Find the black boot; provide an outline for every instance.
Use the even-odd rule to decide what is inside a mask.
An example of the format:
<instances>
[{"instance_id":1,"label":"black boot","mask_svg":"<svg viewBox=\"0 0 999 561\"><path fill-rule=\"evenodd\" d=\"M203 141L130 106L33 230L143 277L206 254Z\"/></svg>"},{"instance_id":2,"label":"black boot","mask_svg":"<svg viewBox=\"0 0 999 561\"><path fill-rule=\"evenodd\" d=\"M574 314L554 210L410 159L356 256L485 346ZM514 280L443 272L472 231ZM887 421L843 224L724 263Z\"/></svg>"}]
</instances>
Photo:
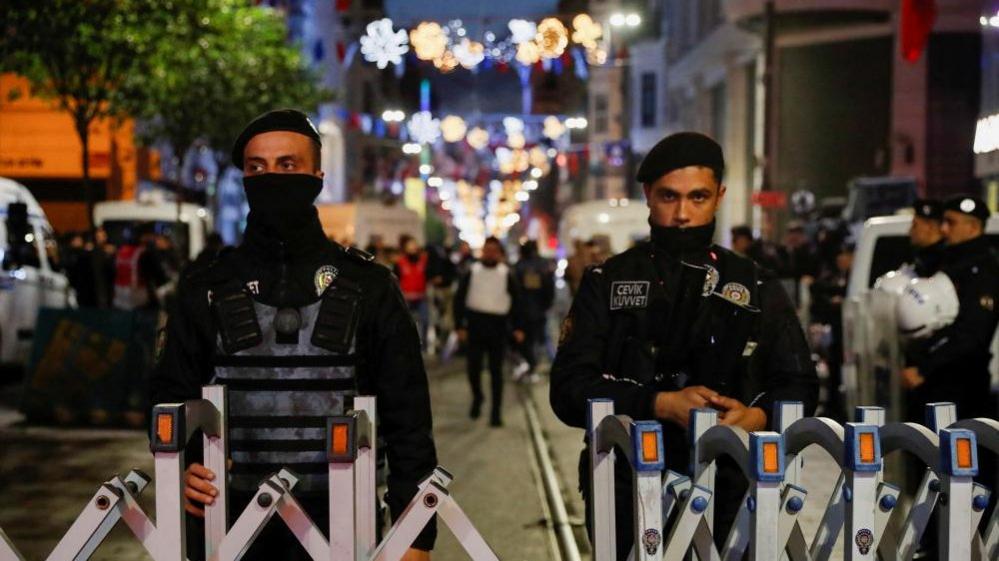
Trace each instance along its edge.
<instances>
[{"instance_id":1,"label":"black boot","mask_svg":"<svg viewBox=\"0 0 999 561\"><path fill-rule=\"evenodd\" d=\"M478 419L481 414L482 397L474 397L472 403L469 414L470 419Z\"/></svg>"},{"instance_id":2,"label":"black boot","mask_svg":"<svg viewBox=\"0 0 999 561\"><path fill-rule=\"evenodd\" d=\"M493 409L491 413L490 420L490 426L495 427L499 427L503 426L500 409Z\"/></svg>"}]
</instances>

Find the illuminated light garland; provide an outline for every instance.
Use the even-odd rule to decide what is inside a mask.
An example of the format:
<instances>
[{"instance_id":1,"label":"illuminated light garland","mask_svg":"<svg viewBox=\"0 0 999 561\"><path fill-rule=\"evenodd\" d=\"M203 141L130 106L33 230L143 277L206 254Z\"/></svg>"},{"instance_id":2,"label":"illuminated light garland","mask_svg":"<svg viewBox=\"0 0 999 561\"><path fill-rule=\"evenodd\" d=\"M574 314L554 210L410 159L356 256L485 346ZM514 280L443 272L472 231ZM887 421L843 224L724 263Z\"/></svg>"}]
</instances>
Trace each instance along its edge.
<instances>
[{"instance_id":1,"label":"illuminated light garland","mask_svg":"<svg viewBox=\"0 0 999 561\"><path fill-rule=\"evenodd\" d=\"M514 44L519 45L528 42L533 41L538 32L538 27L536 23L528 20L520 19L513 19L508 23L508 27L511 33L511 39Z\"/></svg>"},{"instance_id":2,"label":"illuminated light garland","mask_svg":"<svg viewBox=\"0 0 999 561\"><path fill-rule=\"evenodd\" d=\"M538 25L535 42L539 45L541 56L548 59L560 57L564 53L569 41L569 32L563 23L559 19L552 17L543 19Z\"/></svg>"},{"instance_id":3,"label":"illuminated light garland","mask_svg":"<svg viewBox=\"0 0 999 561\"><path fill-rule=\"evenodd\" d=\"M520 63L528 66L537 63L541 58L542 52L540 46L533 41L529 41L518 44L515 59Z\"/></svg>"},{"instance_id":4,"label":"illuminated light garland","mask_svg":"<svg viewBox=\"0 0 999 561\"><path fill-rule=\"evenodd\" d=\"M565 133L566 127L559 118L553 115L550 115L543 120L543 136L552 140L557 140Z\"/></svg>"},{"instance_id":5,"label":"illuminated light garland","mask_svg":"<svg viewBox=\"0 0 999 561\"><path fill-rule=\"evenodd\" d=\"M415 29L410 32L409 39L416 55L419 59L427 61L439 59L443 57L447 49L447 38L442 27L437 22L421 22Z\"/></svg>"},{"instance_id":6,"label":"illuminated light garland","mask_svg":"<svg viewBox=\"0 0 999 561\"><path fill-rule=\"evenodd\" d=\"M598 48L587 50L586 55L587 62L591 65L598 66L605 64L608 58L608 54L606 50L598 47Z\"/></svg>"},{"instance_id":7,"label":"illuminated light garland","mask_svg":"<svg viewBox=\"0 0 999 561\"><path fill-rule=\"evenodd\" d=\"M480 150L486 148L489 143L489 133L484 129L479 127L475 127L468 132L466 136L466 140L471 147L476 150Z\"/></svg>"},{"instance_id":8,"label":"illuminated light garland","mask_svg":"<svg viewBox=\"0 0 999 561\"><path fill-rule=\"evenodd\" d=\"M423 144L433 144L440 136L440 121L434 118L430 112L425 111L421 111L412 116L407 126L410 135L414 141Z\"/></svg>"},{"instance_id":9,"label":"illuminated light garland","mask_svg":"<svg viewBox=\"0 0 999 561\"><path fill-rule=\"evenodd\" d=\"M523 148L526 143L526 139L523 133L518 132L507 135L507 144L511 149L518 150Z\"/></svg>"},{"instance_id":10,"label":"illuminated light garland","mask_svg":"<svg viewBox=\"0 0 999 561\"><path fill-rule=\"evenodd\" d=\"M574 30L572 36L572 40L589 50L597 48L597 42L602 38L602 25L598 22L594 21L588 14L583 13L578 15L573 18L572 23Z\"/></svg>"},{"instance_id":11,"label":"illuminated light garland","mask_svg":"<svg viewBox=\"0 0 999 561\"><path fill-rule=\"evenodd\" d=\"M481 43L466 38L453 47L452 51L459 64L466 69L473 69L485 59L485 49L482 43Z\"/></svg>"},{"instance_id":12,"label":"illuminated light garland","mask_svg":"<svg viewBox=\"0 0 999 561\"><path fill-rule=\"evenodd\" d=\"M502 122L504 127L505 132L509 135L519 133L523 133L525 128L524 122L519 118L512 116L508 116L503 118Z\"/></svg>"},{"instance_id":13,"label":"illuminated light garland","mask_svg":"<svg viewBox=\"0 0 999 561\"><path fill-rule=\"evenodd\" d=\"M531 166L544 170L545 168L549 167L548 157L545 151L541 148L536 146L529 151L529 162Z\"/></svg>"},{"instance_id":14,"label":"illuminated light garland","mask_svg":"<svg viewBox=\"0 0 999 561\"><path fill-rule=\"evenodd\" d=\"M434 66L442 73L448 73L456 69L459 65L459 63L452 51L446 50L442 56L434 59L433 62Z\"/></svg>"},{"instance_id":15,"label":"illuminated light garland","mask_svg":"<svg viewBox=\"0 0 999 561\"><path fill-rule=\"evenodd\" d=\"M465 137L467 126L465 122L460 116L454 115L449 115L440 121L440 127L443 139L447 142L452 143L459 142Z\"/></svg>"},{"instance_id":16,"label":"illuminated light garland","mask_svg":"<svg viewBox=\"0 0 999 561\"><path fill-rule=\"evenodd\" d=\"M379 69L384 69L390 64L398 65L402 63L402 56L409 51L408 36L405 30L394 31L392 20L388 18L384 18L369 23L366 28L366 34L360 38L360 50L366 61L375 63Z\"/></svg>"}]
</instances>

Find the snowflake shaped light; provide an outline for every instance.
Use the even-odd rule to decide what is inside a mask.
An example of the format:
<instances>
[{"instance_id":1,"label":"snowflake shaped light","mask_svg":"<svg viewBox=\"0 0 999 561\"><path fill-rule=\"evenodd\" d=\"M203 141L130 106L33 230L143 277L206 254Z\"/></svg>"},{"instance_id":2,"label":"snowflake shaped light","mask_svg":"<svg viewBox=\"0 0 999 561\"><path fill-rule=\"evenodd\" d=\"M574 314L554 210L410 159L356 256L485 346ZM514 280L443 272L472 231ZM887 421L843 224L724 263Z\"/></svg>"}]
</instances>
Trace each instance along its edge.
<instances>
[{"instance_id":1,"label":"snowflake shaped light","mask_svg":"<svg viewBox=\"0 0 999 561\"><path fill-rule=\"evenodd\" d=\"M543 120L543 136L552 140L556 140L562 136L566 130L564 125L560 119L554 115L550 115Z\"/></svg>"},{"instance_id":2,"label":"snowflake shaped light","mask_svg":"<svg viewBox=\"0 0 999 561\"><path fill-rule=\"evenodd\" d=\"M466 141L474 150L480 150L488 146L489 142L489 133L484 129L480 127L473 127L466 135Z\"/></svg>"},{"instance_id":3,"label":"snowflake shaped light","mask_svg":"<svg viewBox=\"0 0 999 561\"><path fill-rule=\"evenodd\" d=\"M449 115L440 122L440 128L444 140L449 143L460 142L465 136L467 126L465 122L460 116L454 115Z\"/></svg>"},{"instance_id":4,"label":"snowflake shaped light","mask_svg":"<svg viewBox=\"0 0 999 561\"><path fill-rule=\"evenodd\" d=\"M409 40L417 56L420 60L429 61L443 57L447 47L447 37L442 27L437 22L421 22L417 27L410 32Z\"/></svg>"},{"instance_id":5,"label":"snowflake shaped light","mask_svg":"<svg viewBox=\"0 0 999 561\"><path fill-rule=\"evenodd\" d=\"M394 31L391 19L385 18L369 23L366 28L366 34L360 38L361 52L367 61L375 63L379 69L385 69L390 63L397 65L402 64L402 56L409 51L408 36L405 30Z\"/></svg>"},{"instance_id":6,"label":"snowflake shaped light","mask_svg":"<svg viewBox=\"0 0 999 561\"><path fill-rule=\"evenodd\" d=\"M526 143L526 139L523 133L518 132L514 133L507 134L507 145L512 149L518 150L524 148Z\"/></svg>"},{"instance_id":7,"label":"snowflake shaped light","mask_svg":"<svg viewBox=\"0 0 999 561\"><path fill-rule=\"evenodd\" d=\"M512 42L518 45L526 42L533 41L537 33L537 25L532 21L521 19L513 19L508 24L508 28L510 29Z\"/></svg>"},{"instance_id":8,"label":"snowflake shaped light","mask_svg":"<svg viewBox=\"0 0 999 561\"><path fill-rule=\"evenodd\" d=\"M414 114L411 118L407 126L408 131L412 139L416 142L423 144L432 144L439 138L441 133L439 120L434 118L430 112L426 111L422 111Z\"/></svg>"},{"instance_id":9,"label":"snowflake shaped light","mask_svg":"<svg viewBox=\"0 0 999 561\"><path fill-rule=\"evenodd\" d=\"M577 43L583 45L586 49L591 50L597 48L597 42L602 36L602 25L594 20L586 13L575 16L572 22L574 30L572 36L572 40Z\"/></svg>"},{"instance_id":10,"label":"snowflake shaped light","mask_svg":"<svg viewBox=\"0 0 999 561\"><path fill-rule=\"evenodd\" d=\"M446 74L456 69L459 63L453 52L447 49L440 57L433 59L434 66L442 73Z\"/></svg>"},{"instance_id":11,"label":"snowflake shaped light","mask_svg":"<svg viewBox=\"0 0 999 561\"><path fill-rule=\"evenodd\" d=\"M556 58L560 56L564 53L569 41L569 31L559 19L553 17L549 17L541 21L537 27L537 34L535 40L540 48L541 56L548 59Z\"/></svg>"},{"instance_id":12,"label":"snowflake shaped light","mask_svg":"<svg viewBox=\"0 0 999 561\"><path fill-rule=\"evenodd\" d=\"M461 66L467 69L471 69L475 67L485 59L485 49L483 44L466 38L453 47L452 51L456 59Z\"/></svg>"}]
</instances>

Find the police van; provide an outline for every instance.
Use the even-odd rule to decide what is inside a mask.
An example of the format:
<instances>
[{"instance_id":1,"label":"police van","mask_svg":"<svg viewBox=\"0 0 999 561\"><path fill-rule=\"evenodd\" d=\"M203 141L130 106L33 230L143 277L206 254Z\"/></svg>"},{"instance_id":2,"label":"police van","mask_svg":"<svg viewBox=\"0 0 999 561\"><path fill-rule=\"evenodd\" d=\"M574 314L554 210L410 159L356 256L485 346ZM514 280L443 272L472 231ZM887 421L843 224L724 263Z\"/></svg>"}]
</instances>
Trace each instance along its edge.
<instances>
[{"instance_id":1,"label":"police van","mask_svg":"<svg viewBox=\"0 0 999 561\"><path fill-rule=\"evenodd\" d=\"M876 281L884 275L912 261L912 252L908 234L912 219L911 215L875 216L865 221L858 237L843 310L844 357L843 376L848 410L860 404L876 404L887 406L892 421L905 420L896 417L902 408L903 393L896 376L904 364L894 315L895 309L891 295L874 289ZM993 389L999 388L999 332L993 340L991 372ZM999 215L993 214L986 226L986 234L994 246L999 250Z\"/></svg>"},{"instance_id":2,"label":"police van","mask_svg":"<svg viewBox=\"0 0 999 561\"><path fill-rule=\"evenodd\" d=\"M2 264L0 271L0 338L0 366L24 366L30 353L39 307L76 307L76 299L67 277L60 269L57 243L51 226L43 210L26 187L12 180L0 177L0 252Z\"/></svg>"}]
</instances>

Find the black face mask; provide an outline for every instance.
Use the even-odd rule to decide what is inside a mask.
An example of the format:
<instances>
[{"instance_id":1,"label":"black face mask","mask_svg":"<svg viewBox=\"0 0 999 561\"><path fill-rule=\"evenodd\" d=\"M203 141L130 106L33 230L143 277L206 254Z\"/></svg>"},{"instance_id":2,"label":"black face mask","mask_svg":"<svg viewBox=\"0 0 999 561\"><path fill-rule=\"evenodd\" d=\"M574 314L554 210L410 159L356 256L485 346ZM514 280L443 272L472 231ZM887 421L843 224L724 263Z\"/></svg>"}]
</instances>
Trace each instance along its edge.
<instances>
[{"instance_id":1,"label":"black face mask","mask_svg":"<svg viewBox=\"0 0 999 561\"><path fill-rule=\"evenodd\" d=\"M679 256L683 254L706 250L711 245L715 231L716 223L713 221L705 225L687 228L658 226L650 222L651 228L651 238L655 246L669 255Z\"/></svg>"},{"instance_id":2,"label":"black face mask","mask_svg":"<svg viewBox=\"0 0 999 561\"><path fill-rule=\"evenodd\" d=\"M323 187L322 177L308 174L290 174L268 173L243 177L243 183L250 212L255 221L279 238L285 241L291 241L293 234L305 223L309 223L316 212L313 204Z\"/></svg>"}]
</instances>

